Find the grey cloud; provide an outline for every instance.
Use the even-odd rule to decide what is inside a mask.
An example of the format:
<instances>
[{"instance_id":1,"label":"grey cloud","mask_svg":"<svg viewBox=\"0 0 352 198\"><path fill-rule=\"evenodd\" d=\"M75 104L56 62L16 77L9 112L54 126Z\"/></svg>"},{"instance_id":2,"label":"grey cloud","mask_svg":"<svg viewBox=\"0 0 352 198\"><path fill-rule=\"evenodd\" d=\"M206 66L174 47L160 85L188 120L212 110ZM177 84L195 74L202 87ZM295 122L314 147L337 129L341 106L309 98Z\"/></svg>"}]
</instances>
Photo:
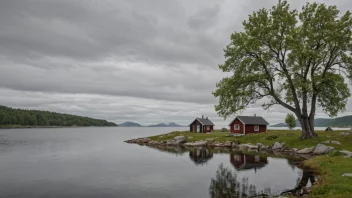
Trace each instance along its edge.
<instances>
[{"instance_id":1,"label":"grey cloud","mask_svg":"<svg viewBox=\"0 0 352 198\"><path fill-rule=\"evenodd\" d=\"M196 0L192 1L182 0L169 1L159 0L146 1L128 0L75 1L69 0L10 0L0 2L0 104L24 108L43 109L107 119L118 122L134 120L153 124L158 121L175 121L186 124L196 116L206 114L221 126L226 126L227 122L217 116L214 110L215 99L211 93L215 88L215 84L225 75L216 66L224 61L222 49L228 44L231 32L242 30L242 22L254 11L264 7L269 8L278 1L240 0L236 1L226 0ZM275 106L268 112L261 109L261 101L242 113L250 115L255 114L265 116L269 122L281 122L288 111L279 106ZM337 1L327 0L326 4L337 4L338 8L345 10L352 6L349 0ZM299 8L305 1L288 1L294 8ZM352 105L350 100L346 112L340 115L350 114Z\"/></svg>"}]
</instances>

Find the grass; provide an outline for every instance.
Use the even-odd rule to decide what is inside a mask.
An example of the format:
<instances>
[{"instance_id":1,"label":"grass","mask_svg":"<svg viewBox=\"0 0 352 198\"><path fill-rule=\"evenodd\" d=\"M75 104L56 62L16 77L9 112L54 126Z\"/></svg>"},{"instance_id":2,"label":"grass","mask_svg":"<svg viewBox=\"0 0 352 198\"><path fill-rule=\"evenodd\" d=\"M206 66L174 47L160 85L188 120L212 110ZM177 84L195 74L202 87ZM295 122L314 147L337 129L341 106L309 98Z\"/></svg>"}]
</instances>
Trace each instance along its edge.
<instances>
[{"instance_id":1,"label":"grass","mask_svg":"<svg viewBox=\"0 0 352 198\"><path fill-rule=\"evenodd\" d=\"M213 138L213 141L221 142L230 141L238 141L241 143L248 143L255 144L259 142L263 143L265 145L272 145L276 142L285 142L285 146L292 148L298 148L300 149L308 147L316 146L317 144L327 140L339 141L342 145L328 144L338 150L347 150L352 151L352 135L341 135L339 131L326 132L324 131L317 131L319 137L314 139L302 140L298 139L301 135L300 131L288 130L269 130L268 132L259 134L251 134L239 137L234 137L228 136L228 132L221 132L217 131L213 133L208 134L189 132L173 132L161 135L148 137L156 141L172 139L176 136L186 136L186 142L205 140L209 138ZM338 153L340 152L334 152L324 156L319 156L305 161L304 164L307 168L311 168L316 171L321 176L318 184L313 188L313 192L309 197L318 198L323 198L327 197L334 198L352 198L352 177L343 177L342 173L352 173L352 158L345 158ZM277 137L274 139L266 139L269 137Z\"/></svg>"}]
</instances>

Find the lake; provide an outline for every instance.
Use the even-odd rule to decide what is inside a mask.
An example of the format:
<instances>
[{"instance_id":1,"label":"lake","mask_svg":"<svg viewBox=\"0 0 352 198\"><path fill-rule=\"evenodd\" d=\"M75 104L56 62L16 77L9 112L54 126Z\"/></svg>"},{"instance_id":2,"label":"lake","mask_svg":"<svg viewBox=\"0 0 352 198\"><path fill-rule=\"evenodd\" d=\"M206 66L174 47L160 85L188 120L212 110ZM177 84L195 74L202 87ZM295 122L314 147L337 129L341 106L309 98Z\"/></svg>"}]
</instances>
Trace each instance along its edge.
<instances>
[{"instance_id":1,"label":"lake","mask_svg":"<svg viewBox=\"0 0 352 198\"><path fill-rule=\"evenodd\" d=\"M222 153L214 152L208 149L197 149L187 150L180 148L154 148L124 143L124 140L155 135L177 130L183 130L187 128L103 128L89 127L85 128L26 129L0 129L0 197L27 197L74 197L78 198L101 197L126 197L130 198L141 197L165 198L206 197L221 197L222 193L232 194L232 197L245 197L241 195L259 194L263 193L276 195L286 190L294 189L303 178L308 178L309 174L296 166L296 161L282 158L247 155L238 152L230 153Z\"/></svg>"}]
</instances>

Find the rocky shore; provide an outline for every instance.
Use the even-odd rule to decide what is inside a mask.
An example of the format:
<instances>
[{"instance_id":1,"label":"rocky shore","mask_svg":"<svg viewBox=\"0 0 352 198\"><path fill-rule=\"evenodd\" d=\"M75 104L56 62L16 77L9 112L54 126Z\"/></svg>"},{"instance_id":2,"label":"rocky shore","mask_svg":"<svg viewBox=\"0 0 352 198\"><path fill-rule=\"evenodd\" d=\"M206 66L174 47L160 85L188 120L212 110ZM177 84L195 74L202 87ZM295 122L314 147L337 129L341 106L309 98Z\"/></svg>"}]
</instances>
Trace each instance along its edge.
<instances>
[{"instance_id":1,"label":"rocky shore","mask_svg":"<svg viewBox=\"0 0 352 198\"><path fill-rule=\"evenodd\" d=\"M336 141L332 141L328 140L320 143L315 146L301 149L295 148L290 148L286 146L284 142L276 142L272 145L265 145L259 142L255 145L247 143L241 143L237 141L231 141L219 142L214 140L214 138L208 138L204 140L195 141L187 142L185 136L177 136L172 139L165 140L159 141L153 140L149 138L141 138L124 141L127 143L143 145L165 145L172 146L195 147L221 147L232 148L241 150L258 151L272 151L286 153L292 153L300 155L321 155L329 153L337 149L331 146L327 146L326 144L334 144L338 145L342 143ZM338 151L342 153L347 157L352 157L352 152L343 150Z\"/></svg>"}]
</instances>

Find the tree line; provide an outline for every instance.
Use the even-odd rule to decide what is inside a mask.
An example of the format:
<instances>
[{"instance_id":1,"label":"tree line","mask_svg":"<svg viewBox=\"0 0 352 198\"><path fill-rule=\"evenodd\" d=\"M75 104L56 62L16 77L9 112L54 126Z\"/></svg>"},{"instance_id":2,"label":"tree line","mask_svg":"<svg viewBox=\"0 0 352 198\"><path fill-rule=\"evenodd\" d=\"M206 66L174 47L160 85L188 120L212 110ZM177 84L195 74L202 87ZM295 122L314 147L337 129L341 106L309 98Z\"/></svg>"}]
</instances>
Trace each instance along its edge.
<instances>
[{"instance_id":1,"label":"tree line","mask_svg":"<svg viewBox=\"0 0 352 198\"><path fill-rule=\"evenodd\" d=\"M106 121L107 120L95 119L86 117L78 116L67 114L58 113L46 111L17 109L4 106L0 106L0 125L10 125L33 126L117 126L115 123Z\"/></svg>"}]
</instances>

